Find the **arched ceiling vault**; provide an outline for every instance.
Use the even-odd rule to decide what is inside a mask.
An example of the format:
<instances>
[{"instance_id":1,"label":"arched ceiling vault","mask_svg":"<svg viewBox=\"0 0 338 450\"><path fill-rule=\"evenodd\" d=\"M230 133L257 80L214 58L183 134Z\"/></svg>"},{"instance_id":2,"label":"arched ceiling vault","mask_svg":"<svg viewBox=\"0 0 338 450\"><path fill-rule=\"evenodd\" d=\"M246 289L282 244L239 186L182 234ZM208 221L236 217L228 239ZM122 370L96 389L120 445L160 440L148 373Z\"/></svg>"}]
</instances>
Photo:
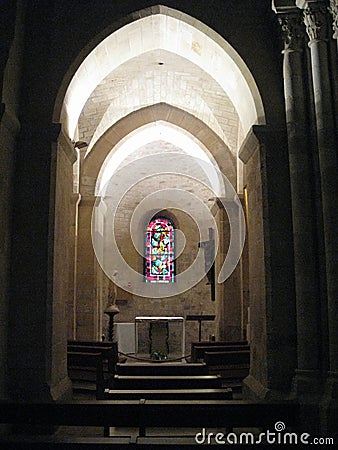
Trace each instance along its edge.
<instances>
[{"instance_id":1,"label":"arched ceiling vault","mask_svg":"<svg viewBox=\"0 0 338 450\"><path fill-rule=\"evenodd\" d=\"M264 115L261 100L254 80L240 57L221 37L196 20L191 25L191 18L176 11L160 7L160 13L147 15L120 28L97 45L78 68L67 90L61 113L61 121L65 131L72 140L84 140L89 144L88 152L97 147L95 143L102 138L113 125L132 112L157 103L165 102L188 113L203 122L235 153L248 130L253 123L264 123Z\"/></svg>"},{"instance_id":2,"label":"arched ceiling vault","mask_svg":"<svg viewBox=\"0 0 338 450\"><path fill-rule=\"evenodd\" d=\"M153 105L142 108L129 114L117 122L106 131L96 142L91 152L87 154L82 164L82 180L81 193L94 194L95 188L100 172L103 168L107 158L112 150L115 151L123 141L139 131L143 130L145 125L153 124L156 122L161 121L189 136L208 156L211 162L214 162L221 171L226 174L233 186L236 186L236 158L223 141L215 132L202 121L194 116L176 107L163 103Z\"/></svg>"},{"instance_id":3,"label":"arched ceiling vault","mask_svg":"<svg viewBox=\"0 0 338 450\"><path fill-rule=\"evenodd\" d=\"M88 153L99 137L115 122L131 112L143 107L165 101L167 103L189 112L204 122L235 152L237 145L240 125L237 112L229 98L221 87L210 75L195 64L184 58L173 53L162 50L157 50L141 54L125 63L112 72L97 86L88 99L81 113L78 125L79 133L79 139L89 143Z\"/></svg>"}]
</instances>

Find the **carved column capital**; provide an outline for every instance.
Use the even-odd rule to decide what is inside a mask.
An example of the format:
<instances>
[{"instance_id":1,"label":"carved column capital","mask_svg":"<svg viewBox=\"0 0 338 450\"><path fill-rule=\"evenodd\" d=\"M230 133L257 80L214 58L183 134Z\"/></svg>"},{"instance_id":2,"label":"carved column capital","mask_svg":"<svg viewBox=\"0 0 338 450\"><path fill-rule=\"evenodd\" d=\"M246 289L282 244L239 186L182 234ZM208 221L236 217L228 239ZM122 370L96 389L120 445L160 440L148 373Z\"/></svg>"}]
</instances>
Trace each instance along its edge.
<instances>
[{"instance_id":1,"label":"carved column capital","mask_svg":"<svg viewBox=\"0 0 338 450\"><path fill-rule=\"evenodd\" d=\"M306 2L304 10L304 21L306 28L307 33L309 37L310 41L327 40L328 38L328 22L327 18L328 12L326 2L322 1L316 2Z\"/></svg>"},{"instance_id":2,"label":"carved column capital","mask_svg":"<svg viewBox=\"0 0 338 450\"><path fill-rule=\"evenodd\" d=\"M303 44L305 35L305 28L303 22L302 14L300 10L298 10L278 15L278 20L281 26L282 32L282 37L285 44L285 49L288 50L298 51L302 51Z\"/></svg>"},{"instance_id":3,"label":"carved column capital","mask_svg":"<svg viewBox=\"0 0 338 450\"><path fill-rule=\"evenodd\" d=\"M333 38L338 39L338 4L337 0L330 0L330 3L329 10L333 17L333 23L332 27L334 32L333 37Z\"/></svg>"}]
</instances>

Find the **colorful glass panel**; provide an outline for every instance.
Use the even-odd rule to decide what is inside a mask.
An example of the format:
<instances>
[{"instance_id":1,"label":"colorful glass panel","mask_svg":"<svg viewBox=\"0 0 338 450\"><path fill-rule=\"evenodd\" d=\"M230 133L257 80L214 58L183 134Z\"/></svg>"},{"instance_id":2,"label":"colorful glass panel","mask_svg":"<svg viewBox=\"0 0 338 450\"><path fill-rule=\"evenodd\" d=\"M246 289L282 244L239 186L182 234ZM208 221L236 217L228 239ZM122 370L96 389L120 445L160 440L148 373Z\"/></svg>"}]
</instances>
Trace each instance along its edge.
<instances>
[{"instance_id":1,"label":"colorful glass panel","mask_svg":"<svg viewBox=\"0 0 338 450\"><path fill-rule=\"evenodd\" d=\"M151 282L169 282L174 281L174 228L170 220L163 218L154 218L149 224L147 228L146 239L146 281Z\"/></svg>"}]
</instances>

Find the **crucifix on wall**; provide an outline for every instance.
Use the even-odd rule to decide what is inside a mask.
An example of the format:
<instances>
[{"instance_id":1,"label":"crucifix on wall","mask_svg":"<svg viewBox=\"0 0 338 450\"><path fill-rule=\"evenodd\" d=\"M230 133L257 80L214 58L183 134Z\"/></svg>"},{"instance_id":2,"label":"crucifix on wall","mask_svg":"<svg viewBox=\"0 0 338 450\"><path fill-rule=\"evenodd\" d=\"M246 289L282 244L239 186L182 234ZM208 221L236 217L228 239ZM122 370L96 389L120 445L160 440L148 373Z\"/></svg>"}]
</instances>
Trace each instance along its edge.
<instances>
[{"instance_id":1,"label":"crucifix on wall","mask_svg":"<svg viewBox=\"0 0 338 450\"><path fill-rule=\"evenodd\" d=\"M209 240L198 243L199 248L203 248L204 252L205 268L208 280L208 283L211 287L211 301L215 301L215 265L214 261L215 259L215 245L214 232L213 228L209 228Z\"/></svg>"}]
</instances>

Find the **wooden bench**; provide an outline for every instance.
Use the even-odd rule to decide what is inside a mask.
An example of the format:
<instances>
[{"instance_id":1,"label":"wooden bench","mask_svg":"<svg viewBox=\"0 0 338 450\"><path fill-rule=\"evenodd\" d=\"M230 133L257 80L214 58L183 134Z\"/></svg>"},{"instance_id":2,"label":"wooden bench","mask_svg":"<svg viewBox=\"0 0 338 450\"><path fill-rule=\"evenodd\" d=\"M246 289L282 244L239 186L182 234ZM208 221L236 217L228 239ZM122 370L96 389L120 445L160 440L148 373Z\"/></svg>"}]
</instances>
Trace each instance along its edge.
<instances>
[{"instance_id":1,"label":"wooden bench","mask_svg":"<svg viewBox=\"0 0 338 450\"><path fill-rule=\"evenodd\" d=\"M170 400L86 401L75 401L68 403L25 403L6 401L1 400L0 405L0 423L29 425L30 428L54 425L97 427L103 427L105 435L109 436L109 427L138 427L140 436L146 436L146 428L156 428L163 427L175 429L184 428L206 429L210 428L229 431L235 428L257 428L262 431L269 429L271 432L275 432L274 423L279 422L284 422L288 430L297 430L299 414L299 405L291 402L281 403L255 403L250 401L212 400ZM87 449L86 445L98 448L103 445L128 445L128 449L150 448L151 444L159 445L158 437L140 437L135 440L118 437L81 437L73 435L67 436L43 436L32 433L30 436L16 435L0 436L0 448L22 449L31 448L38 449L46 448L50 449L57 448L61 449L76 448ZM167 444L172 437L166 436ZM181 440L181 445L188 449ZM175 437L171 440L175 444Z\"/></svg>"},{"instance_id":2,"label":"wooden bench","mask_svg":"<svg viewBox=\"0 0 338 450\"><path fill-rule=\"evenodd\" d=\"M107 361L108 371L112 373L114 372L115 366L118 360L118 346L117 342L110 342L90 341L68 340L67 348L67 352L75 352L86 353L84 352L93 353L101 353L102 355L103 361Z\"/></svg>"},{"instance_id":3,"label":"wooden bench","mask_svg":"<svg viewBox=\"0 0 338 450\"><path fill-rule=\"evenodd\" d=\"M139 362L137 363L117 363L116 368L116 374L121 375L159 375L157 376L164 375L191 376L198 375L208 375L208 368L205 363L169 363L163 362L161 363L157 362L151 363L145 362L143 363Z\"/></svg>"},{"instance_id":4,"label":"wooden bench","mask_svg":"<svg viewBox=\"0 0 338 450\"><path fill-rule=\"evenodd\" d=\"M246 350L239 350L237 351L224 351L210 352L208 351L204 353L204 360L207 366L222 366L231 365L233 366L241 364L250 364L250 351Z\"/></svg>"},{"instance_id":5,"label":"wooden bench","mask_svg":"<svg viewBox=\"0 0 338 450\"><path fill-rule=\"evenodd\" d=\"M225 351L225 350L229 350L234 349L232 350L243 349L249 349L248 341L202 341L198 342L194 340L191 344L191 361L196 362L204 358L201 355L201 351L203 355L208 348L211 352L215 348L220 348Z\"/></svg>"},{"instance_id":6,"label":"wooden bench","mask_svg":"<svg viewBox=\"0 0 338 450\"><path fill-rule=\"evenodd\" d=\"M208 367L210 374L216 374L220 375L223 379L228 380L242 380L249 375L250 365L250 351L231 351L229 352L204 352L204 360Z\"/></svg>"},{"instance_id":7,"label":"wooden bench","mask_svg":"<svg viewBox=\"0 0 338 450\"><path fill-rule=\"evenodd\" d=\"M110 341L106 341L86 340L74 340L68 339L67 344L69 345L88 346L98 346L104 348L109 348L115 345L115 342Z\"/></svg>"},{"instance_id":8,"label":"wooden bench","mask_svg":"<svg viewBox=\"0 0 338 450\"><path fill-rule=\"evenodd\" d=\"M223 386L229 386L229 387L233 386L233 383L237 381L237 384L239 381L242 385L242 380L249 375L250 368L250 364L239 364L235 365L217 365L209 367L209 374L216 374L222 377L223 381Z\"/></svg>"},{"instance_id":9,"label":"wooden bench","mask_svg":"<svg viewBox=\"0 0 338 450\"><path fill-rule=\"evenodd\" d=\"M195 362L202 361L204 361L204 356L205 352L220 352L241 351L250 351L250 347L248 345L236 346L223 346L219 345L221 346L201 346L195 347L194 351L194 355L193 357Z\"/></svg>"},{"instance_id":10,"label":"wooden bench","mask_svg":"<svg viewBox=\"0 0 338 450\"><path fill-rule=\"evenodd\" d=\"M177 376L170 375L150 376L152 375L142 376L115 375L112 379L112 383L111 387L114 389L184 389L221 388L222 382L222 377L215 375L209 375Z\"/></svg>"},{"instance_id":11,"label":"wooden bench","mask_svg":"<svg viewBox=\"0 0 338 450\"><path fill-rule=\"evenodd\" d=\"M78 352L80 351L73 352L67 351L67 358L68 370L70 378L74 381L74 379L81 379L86 381L95 381L96 389L96 394L97 398L101 398L106 384L104 373L103 362L103 357L101 352L95 352L91 353L87 352ZM88 376L87 370L92 371L94 369L93 375L94 379L92 380ZM85 373L84 378L81 374L82 374ZM77 375L74 374L78 371Z\"/></svg>"},{"instance_id":12,"label":"wooden bench","mask_svg":"<svg viewBox=\"0 0 338 450\"><path fill-rule=\"evenodd\" d=\"M118 357L117 342L82 341L69 341L67 347L67 360L68 374L73 383L73 390L81 392L83 391L88 392L93 390L94 382L96 386L96 392L97 398L101 398L103 391L114 372Z\"/></svg>"},{"instance_id":13,"label":"wooden bench","mask_svg":"<svg viewBox=\"0 0 338 450\"><path fill-rule=\"evenodd\" d=\"M84 352L93 353L100 353L102 356L103 361L107 361L107 367L109 372L113 373L117 361L115 348L112 346L113 347L104 348L96 346L86 346L68 345L67 350L67 352L77 352L86 353Z\"/></svg>"}]
</instances>

